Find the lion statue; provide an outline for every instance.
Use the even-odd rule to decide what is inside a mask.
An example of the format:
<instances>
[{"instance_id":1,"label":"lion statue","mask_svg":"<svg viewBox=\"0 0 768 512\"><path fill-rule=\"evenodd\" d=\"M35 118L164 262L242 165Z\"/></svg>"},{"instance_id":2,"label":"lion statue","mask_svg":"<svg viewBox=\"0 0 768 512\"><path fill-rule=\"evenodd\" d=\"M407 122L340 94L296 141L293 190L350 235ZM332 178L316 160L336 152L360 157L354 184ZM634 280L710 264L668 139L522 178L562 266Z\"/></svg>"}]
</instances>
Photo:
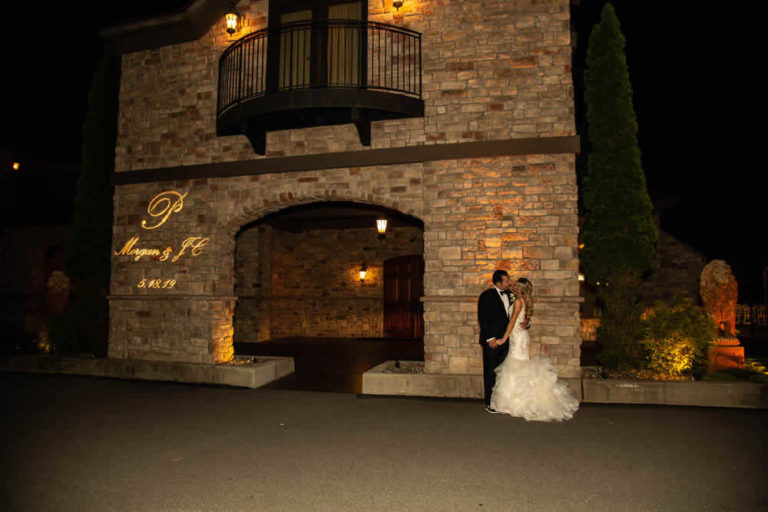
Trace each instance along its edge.
<instances>
[{"instance_id":1,"label":"lion statue","mask_svg":"<svg viewBox=\"0 0 768 512\"><path fill-rule=\"evenodd\" d=\"M700 279L700 294L705 308L714 318L723 336L736 337L735 323L738 294L737 283L728 264L722 260L713 260L703 268Z\"/></svg>"}]
</instances>

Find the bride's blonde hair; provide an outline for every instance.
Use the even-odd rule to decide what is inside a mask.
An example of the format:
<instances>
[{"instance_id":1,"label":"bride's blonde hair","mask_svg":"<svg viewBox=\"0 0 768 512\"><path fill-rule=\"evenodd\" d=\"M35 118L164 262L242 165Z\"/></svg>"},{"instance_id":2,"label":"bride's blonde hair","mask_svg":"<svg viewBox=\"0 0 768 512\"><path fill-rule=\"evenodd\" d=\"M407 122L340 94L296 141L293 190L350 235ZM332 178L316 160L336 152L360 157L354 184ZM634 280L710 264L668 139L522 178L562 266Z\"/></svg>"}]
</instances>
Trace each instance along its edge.
<instances>
[{"instance_id":1,"label":"bride's blonde hair","mask_svg":"<svg viewBox=\"0 0 768 512\"><path fill-rule=\"evenodd\" d=\"M534 304L532 294L533 286L531 281L525 278L518 278L517 282L519 286L520 297L523 300L526 307L526 316L529 318L533 316Z\"/></svg>"}]
</instances>

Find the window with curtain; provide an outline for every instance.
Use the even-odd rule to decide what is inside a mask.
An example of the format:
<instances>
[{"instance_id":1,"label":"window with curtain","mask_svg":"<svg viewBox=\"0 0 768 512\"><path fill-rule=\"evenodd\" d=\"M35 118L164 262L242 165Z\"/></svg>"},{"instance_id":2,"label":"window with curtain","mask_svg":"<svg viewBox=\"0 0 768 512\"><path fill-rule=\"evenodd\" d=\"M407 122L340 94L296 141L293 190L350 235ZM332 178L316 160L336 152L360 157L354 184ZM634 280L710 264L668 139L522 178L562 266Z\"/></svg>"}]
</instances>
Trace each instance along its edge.
<instances>
[{"instance_id":1,"label":"window with curtain","mask_svg":"<svg viewBox=\"0 0 768 512\"><path fill-rule=\"evenodd\" d=\"M311 27L310 23L294 25L289 24L304 21L312 21L312 11L308 9L299 11L284 13L280 14L280 25L285 28L280 33L280 60L278 88L289 88L310 87L311 39Z\"/></svg>"},{"instance_id":2,"label":"window with curtain","mask_svg":"<svg viewBox=\"0 0 768 512\"><path fill-rule=\"evenodd\" d=\"M365 36L359 23L348 23L329 27L328 32L327 58L328 76L328 83L332 86L345 86L356 87L359 83L361 38ZM362 7L360 2L354 2L328 6L329 20L352 20L358 22L362 20Z\"/></svg>"}]
</instances>

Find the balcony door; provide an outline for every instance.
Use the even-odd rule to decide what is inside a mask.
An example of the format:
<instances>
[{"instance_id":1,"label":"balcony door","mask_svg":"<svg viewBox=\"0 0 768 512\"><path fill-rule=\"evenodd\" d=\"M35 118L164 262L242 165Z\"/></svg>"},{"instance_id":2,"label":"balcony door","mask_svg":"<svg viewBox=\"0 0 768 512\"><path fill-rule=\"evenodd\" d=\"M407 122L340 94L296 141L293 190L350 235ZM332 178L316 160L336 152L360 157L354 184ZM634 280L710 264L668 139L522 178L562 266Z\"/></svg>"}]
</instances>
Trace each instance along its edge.
<instances>
[{"instance_id":1,"label":"balcony door","mask_svg":"<svg viewBox=\"0 0 768 512\"><path fill-rule=\"evenodd\" d=\"M365 44L365 33L357 23L346 24L331 22L328 29L326 58L327 76L329 86L342 87L356 87L360 84L359 69L361 46ZM329 6L329 20L347 20L358 22L362 20L362 7L360 1Z\"/></svg>"},{"instance_id":2,"label":"balcony door","mask_svg":"<svg viewBox=\"0 0 768 512\"><path fill-rule=\"evenodd\" d=\"M310 86L310 67L312 55L311 48L311 29L312 11L307 9L283 13L280 14L280 27L284 30L280 31L279 83L278 88L283 89L302 88Z\"/></svg>"},{"instance_id":3,"label":"balcony door","mask_svg":"<svg viewBox=\"0 0 768 512\"><path fill-rule=\"evenodd\" d=\"M359 22L366 19L367 3L329 0L323 1L291 0L281 1L273 0L270 4L269 27L275 30L269 40L270 48L271 69L275 71L270 81L273 87L282 90L313 87L358 87L361 83L361 53L366 43L366 35Z\"/></svg>"}]
</instances>

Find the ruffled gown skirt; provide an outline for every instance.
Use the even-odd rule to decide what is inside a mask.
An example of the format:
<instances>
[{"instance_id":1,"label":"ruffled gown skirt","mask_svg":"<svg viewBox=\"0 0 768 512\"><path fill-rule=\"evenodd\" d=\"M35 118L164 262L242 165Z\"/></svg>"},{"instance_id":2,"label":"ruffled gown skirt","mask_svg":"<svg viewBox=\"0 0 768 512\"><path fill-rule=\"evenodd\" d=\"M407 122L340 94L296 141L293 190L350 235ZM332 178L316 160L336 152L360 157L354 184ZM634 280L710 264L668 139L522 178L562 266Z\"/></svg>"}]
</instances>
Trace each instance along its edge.
<instances>
[{"instance_id":1,"label":"ruffled gown skirt","mask_svg":"<svg viewBox=\"0 0 768 512\"><path fill-rule=\"evenodd\" d=\"M538 357L531 359L518 359L508 356L503 363L496 368L496 380L491 399L491 407L498 411L530 421L561 421L571 419L578 408L579 402L572 394L568 385L557 378L557 369L548 358Z\"/></svg>"}]
</instances>

